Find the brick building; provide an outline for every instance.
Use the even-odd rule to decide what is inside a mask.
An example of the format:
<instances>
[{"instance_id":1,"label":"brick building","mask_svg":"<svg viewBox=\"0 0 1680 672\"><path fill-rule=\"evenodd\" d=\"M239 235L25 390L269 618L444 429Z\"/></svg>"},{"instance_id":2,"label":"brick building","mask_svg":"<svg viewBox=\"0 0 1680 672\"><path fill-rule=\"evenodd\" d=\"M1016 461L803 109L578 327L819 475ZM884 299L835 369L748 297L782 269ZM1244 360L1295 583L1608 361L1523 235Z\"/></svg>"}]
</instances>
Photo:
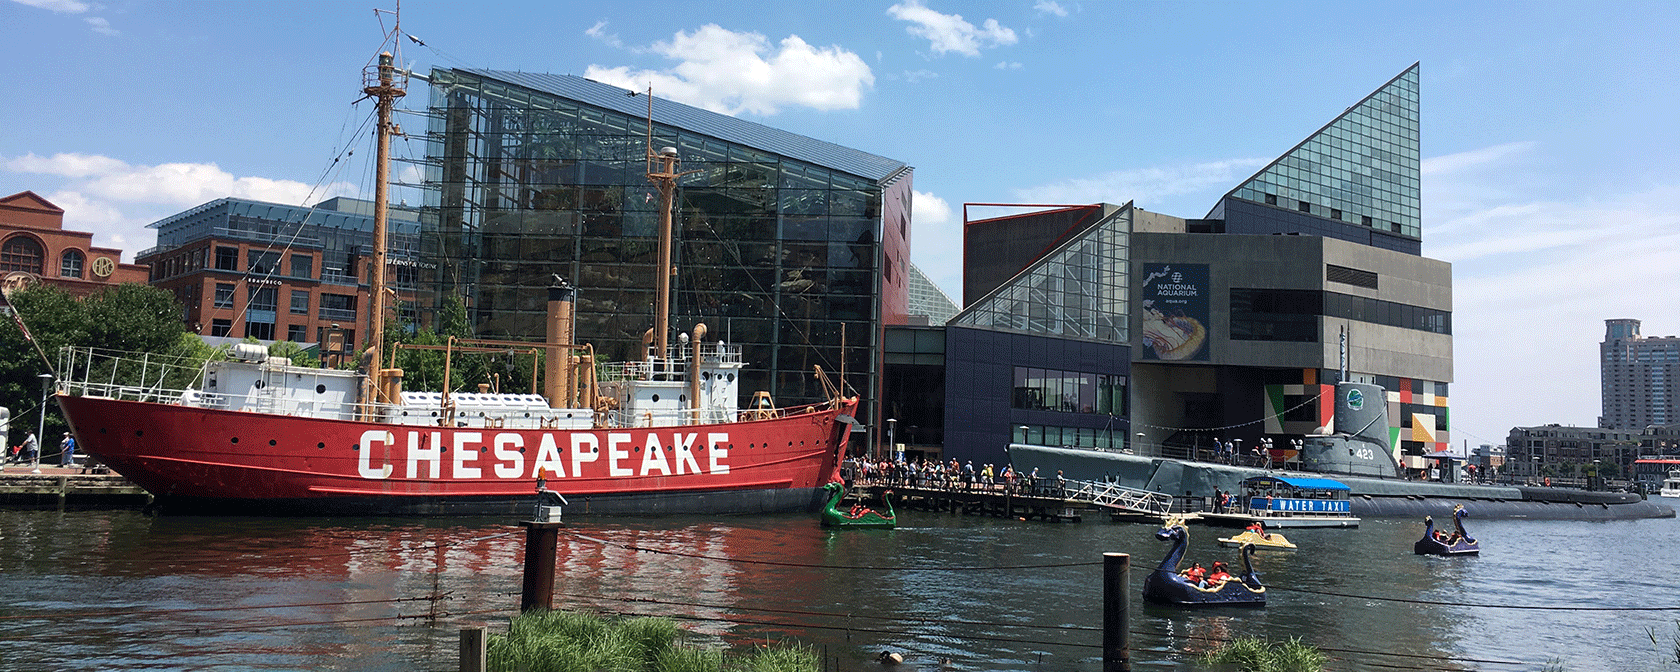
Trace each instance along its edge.
<instances>
[{"instance_id":1,"label":"brick building","mask_svg":"<svg viewBox=\"0 0 1680 672\"><path fill-rule=\"evenodd\" d=\"M122 250L92 245L92 232L64 230L64 210L31 191L26 191L0 198L0 282L11 288L42 282L60 288L78 296L85 296L105 287L128 282L143 283L147 282L147 269L142 265L120 263Z\"/></svg>"}]
</instances>

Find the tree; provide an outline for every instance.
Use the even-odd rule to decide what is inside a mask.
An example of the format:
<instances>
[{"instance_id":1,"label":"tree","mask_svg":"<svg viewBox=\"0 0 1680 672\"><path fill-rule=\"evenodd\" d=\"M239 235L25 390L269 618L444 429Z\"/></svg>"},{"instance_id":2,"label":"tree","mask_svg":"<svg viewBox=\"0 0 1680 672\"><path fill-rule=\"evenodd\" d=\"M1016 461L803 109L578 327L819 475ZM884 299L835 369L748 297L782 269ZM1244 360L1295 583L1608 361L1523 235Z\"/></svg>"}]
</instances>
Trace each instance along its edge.
<instances>
[{"instance_id":1,"label":"tree","mask_svg":"<svg viewBox=\"0 0 1680 672\"><path fill-rule=\"evenodd\" d=\"M12 292L6 300L26 325L35 343L26 340L14 319L0 320L0 404L19 411L13 417L20 420L38 406L41 396L40 374L51 373L60 365L60 350L65 346L91 347L157 355L161 358L206 355L181 338L187 333L181 319L181 309L170 292L140 284L125 284L107 288L80 300L61 289L44 284ZM47 421L53 432L62 431L62 422L49 406Z\"/></svg>"}]
</instances>

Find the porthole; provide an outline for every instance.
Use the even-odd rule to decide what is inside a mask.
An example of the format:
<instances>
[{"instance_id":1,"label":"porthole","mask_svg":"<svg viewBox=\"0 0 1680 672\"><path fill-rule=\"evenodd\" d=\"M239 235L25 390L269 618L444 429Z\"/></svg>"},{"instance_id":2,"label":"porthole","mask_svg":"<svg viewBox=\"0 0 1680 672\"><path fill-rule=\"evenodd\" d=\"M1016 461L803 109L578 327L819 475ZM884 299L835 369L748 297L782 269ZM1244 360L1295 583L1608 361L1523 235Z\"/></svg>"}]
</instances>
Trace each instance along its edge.
<instances>
[{"instance_id":1,"label":"porthole","mask_svg":"<svg viewBox=\"0 0 1680 672\"><path fill-rule=\"evenodd\" d=\"M657 403L660 399L659 395L654 393L651 397L651 401Z\"/></svg>"},{"instance_id":2,"label":"porthole","mask_svg":"<svg viewBox=\"0 0 1680 672\"><path fill-rule=\"evenodd\" d=\"M326 391L326 386L323 384L318 384L315 389L318 394L324 394Z\"/></svg>"},{"instance_id":3,"label":"porthole","mask_svg":"<svg viewBox=\"0 0 1680 672\"><path fill-rule=\"evenodd\" d=\"M319 449L323 449L326 447L325 446L324 442L318 442L317 447Z\"/></svg>"},{"instance_id":4,"label":"porthole","mask_svg":"<svg viewBox=\"0 0 1680 672\"><path fill-rule=\"evenodd\" d=\"M143 430L136 430L135 433L135 437L139 437L143 436Z\"/></svg>"},{"instance_id":5,"label":"porthole","mask_svg":"<svg viewBox=\"0 0 1680 672\"><path fill-rule=\"evenodd\" d=\"M683 403L686 404L687 400L686 395L679 395L679 403Z\"/></svg>"},{"instance_id":6,"label":"porthole","mask_svg":"<svg viewBox=\"0 0 1680 672\"><path fill-rule=\"evenodd\" d=\"M240 443L238 437L232 437L231 439L231 443L236 444Z\"/></svg>"},{"instance_id":7,"label":"porthole","mask_svg":"<svg viewBox=\"0 0 1680 672\"><path fill-rule=\"evenodd\" d=\"M726 375L726 380L732 383L735 379L735 374L731 373L730 373Z\"/></svg>"},{"instance_id":8,"label":"porthole","mask_svg":"<svg viewBox=\"0 0 1680 672\"><path fill-rule=\"evenodd\" d=\"M272 447L277 445L277 441L273 439L270 439L268 443L271 447Z\"/></svg>"},{"instance_id":9,"label":"porthole","mask_svg":"<svg viewBox=\"0 0 1680 672\"><path fill-rule=\"evenodd\" d=\"M265 386L265 382L260 379L255 382L254 386L258 389L263 389Z\"/></svg>"}]
</instances>

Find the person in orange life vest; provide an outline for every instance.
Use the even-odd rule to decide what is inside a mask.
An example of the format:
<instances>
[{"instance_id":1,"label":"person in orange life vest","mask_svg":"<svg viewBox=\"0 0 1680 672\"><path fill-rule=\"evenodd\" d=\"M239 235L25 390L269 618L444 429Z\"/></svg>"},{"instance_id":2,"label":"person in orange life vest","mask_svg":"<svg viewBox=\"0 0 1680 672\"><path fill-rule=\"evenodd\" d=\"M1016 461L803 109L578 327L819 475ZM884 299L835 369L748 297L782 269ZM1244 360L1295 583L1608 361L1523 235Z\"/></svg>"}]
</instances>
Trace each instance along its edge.
<instances>
[{"instance_id":1,"label":"person in orange life vest","mask_svg":"<svg viewBox=\"0 0 1680 672\"><path fill-rule=\"evenodd\" d=\"M1211 572L1207 578L1207 582L1213 587L1221 586L1225 582L1234 578L1227 570L1227 565L1222 561L1214 561Z\"/></svg>"},{"instance_id":2,"label":"person in orange life vest","mask_svg":"<svg viewBox=\"0 0 1680 672\"><path fill-rule=\"evenodd\" d=\"M1199 563L1193 563L1192 567L1182 572L1184 578L1200 587L1205 587L1207 574L1206 569L1202 567Z\"/></svg>"}]
</instances>

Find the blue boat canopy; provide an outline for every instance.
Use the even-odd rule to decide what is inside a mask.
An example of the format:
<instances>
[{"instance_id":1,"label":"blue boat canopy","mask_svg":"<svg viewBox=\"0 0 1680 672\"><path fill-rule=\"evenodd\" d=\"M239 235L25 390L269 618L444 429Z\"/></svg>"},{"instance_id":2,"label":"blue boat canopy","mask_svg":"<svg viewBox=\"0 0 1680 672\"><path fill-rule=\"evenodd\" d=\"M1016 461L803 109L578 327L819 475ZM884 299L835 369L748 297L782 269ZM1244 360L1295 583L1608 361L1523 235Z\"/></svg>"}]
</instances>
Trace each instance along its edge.
<instances>
[{"instance_id":1,"label":"blue boat canopy","mask_svg":"<svg viewBox=\"0 0 1680 672\"><path fill-rule=\"evenodd\" d=\"M1308 490L1349 491L1349 486L1336 480L1320 478L1258 476L1243 480L1244 485L1269 485L1282 484L1299 489Z\"/></svg>"}]
</instances>

